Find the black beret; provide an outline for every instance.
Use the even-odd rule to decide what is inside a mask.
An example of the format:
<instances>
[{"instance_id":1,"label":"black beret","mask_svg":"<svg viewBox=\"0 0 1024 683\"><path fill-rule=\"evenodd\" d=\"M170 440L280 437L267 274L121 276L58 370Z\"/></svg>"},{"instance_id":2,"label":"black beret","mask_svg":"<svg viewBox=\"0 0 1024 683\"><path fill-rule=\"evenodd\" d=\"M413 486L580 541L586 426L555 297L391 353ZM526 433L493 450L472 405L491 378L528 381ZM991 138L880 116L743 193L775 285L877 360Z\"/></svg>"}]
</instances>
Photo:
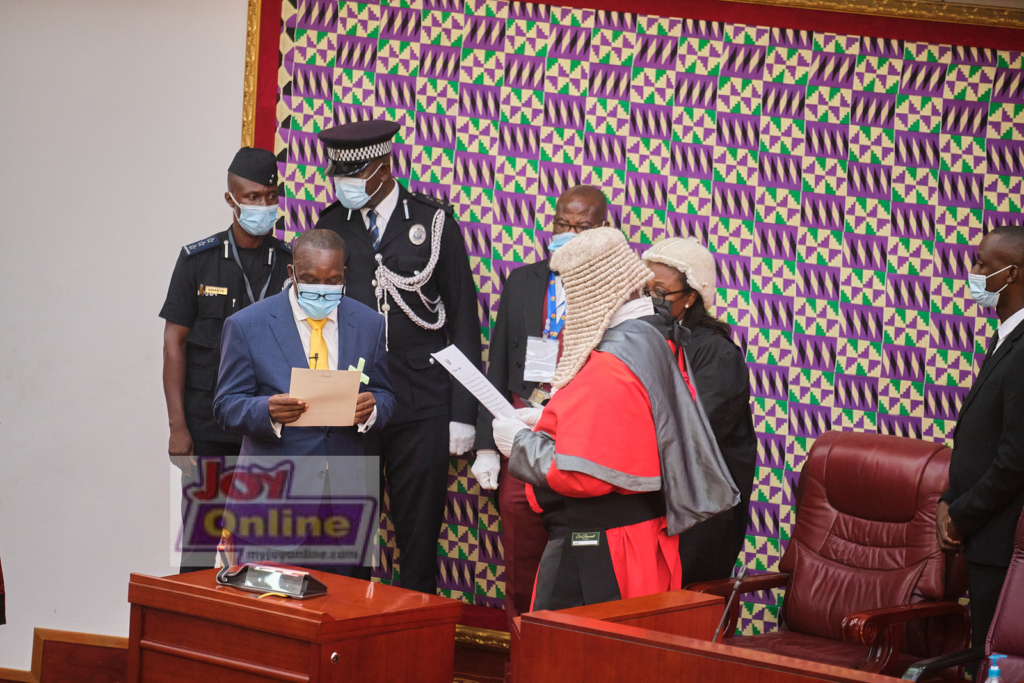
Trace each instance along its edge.
<instances>
[{"instance_id":1,"label":"black beret","mask_svg":"<svg viewBox=\"0 0 1024 683\"><path fill-rule=\"evenodd\" d=\"M391 140L400 129L400 124L391 121L381 120L370 120L348 123L330 128L318 133L318 137L324 144L329 163L325 173L331 176L343 176L350 175L361 171L371 160L391 154Z\"/></svg>"},{"instance_id":2,"label":"black beret","mask_svg":"<svg viewBox=\"0 0 1024 683\"><path fill-rule=\"evenodd\" d=\"M228 172L250 181L266 186L276 186L278 181L278 171L276 159L273 153L263 149L247 147L243 147L236 154L229 168Z\"/></svg>"}]
</instances>

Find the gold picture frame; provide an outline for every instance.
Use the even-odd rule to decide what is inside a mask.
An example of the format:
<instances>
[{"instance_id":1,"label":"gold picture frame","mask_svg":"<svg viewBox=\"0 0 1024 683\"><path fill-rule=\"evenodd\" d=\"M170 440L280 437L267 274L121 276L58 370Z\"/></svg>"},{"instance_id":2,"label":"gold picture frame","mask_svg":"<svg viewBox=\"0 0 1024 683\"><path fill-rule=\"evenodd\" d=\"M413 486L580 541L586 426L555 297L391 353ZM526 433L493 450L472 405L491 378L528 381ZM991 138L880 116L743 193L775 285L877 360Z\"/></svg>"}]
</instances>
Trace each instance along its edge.
<instances>
[{"instance_id":1,"label":"gold picture frame","mask_svg":"<svg viewBox=\"0 0 1024 683\"><path fill-rule=\"evenodd\" d=\"M774 6L788 8L838 12L905 19L986 26L997 28L1024 29L1024 9L999 7L980 4L969 4L920 0L725 0L729 2ZM1024 33L1020 39L1024 47Z\"/></svg>"},{"instance_id":2,"label":"gold picture frame","mask_svg":"<svg viewBox=\"0 0 1024 683\"><path fill-rule=\"evenodd\" d=\"M244 80L241 146L246 147L252 147L254 143L256 98L258 67L261 0L248 0Z\"/></svg>"}]
</instances>

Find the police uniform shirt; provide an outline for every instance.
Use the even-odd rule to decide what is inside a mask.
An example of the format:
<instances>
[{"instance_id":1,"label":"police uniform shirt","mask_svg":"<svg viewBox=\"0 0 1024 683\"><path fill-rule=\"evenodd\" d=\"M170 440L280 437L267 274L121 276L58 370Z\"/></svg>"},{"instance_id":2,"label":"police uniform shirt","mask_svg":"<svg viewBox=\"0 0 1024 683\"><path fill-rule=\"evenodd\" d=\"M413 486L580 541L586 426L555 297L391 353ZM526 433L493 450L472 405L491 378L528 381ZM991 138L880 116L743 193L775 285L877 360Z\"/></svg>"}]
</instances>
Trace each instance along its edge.
<instances>
[{"instance_id":1,"label":"police uniform shirt","mask_svg":"<svg viewBox=\"0 0 1024 683\"><path fill-rule=\"evenodd\" d=\"M184 395L186 422L193 440L240 442L240 437L222 430L214 420L212 406L220 357L221 332L225 318L251 304L242 272L231 251L227 232L225 231L185 246L180 253L172 275L165 301L159 315L167 321L188 328L186 359L187 364ZM287 265L291 263L291 246L268 234L259 248L237 250L254 297L258 300L266 285L266 296L280 292L287 279Z\"/></svg>"}]
</instances>

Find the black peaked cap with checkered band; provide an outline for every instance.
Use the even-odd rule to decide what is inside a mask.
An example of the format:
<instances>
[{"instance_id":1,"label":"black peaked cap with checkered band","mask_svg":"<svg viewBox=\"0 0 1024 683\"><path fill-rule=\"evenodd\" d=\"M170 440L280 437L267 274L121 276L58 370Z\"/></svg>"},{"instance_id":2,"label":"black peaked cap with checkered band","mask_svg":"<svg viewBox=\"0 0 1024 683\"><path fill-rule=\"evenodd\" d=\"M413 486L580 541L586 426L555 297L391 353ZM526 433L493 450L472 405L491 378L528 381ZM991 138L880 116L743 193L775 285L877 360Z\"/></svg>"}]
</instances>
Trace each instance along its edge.
<instances>
[{"instance_id":1,"label":"black peaked cap with checkered band","mask_svg":"<svg viewBox=\"0 0 1024 683\"><path fill-rule=\"evenodd\" d=\"M384 120L371 120L354 122L336 126L318 133L318 138L324 143L328 163L325 173L329 176L351 176L365 169L372 160L391 154L392 139L401 127L398 123Z\"/></svg>"}]
</instances>

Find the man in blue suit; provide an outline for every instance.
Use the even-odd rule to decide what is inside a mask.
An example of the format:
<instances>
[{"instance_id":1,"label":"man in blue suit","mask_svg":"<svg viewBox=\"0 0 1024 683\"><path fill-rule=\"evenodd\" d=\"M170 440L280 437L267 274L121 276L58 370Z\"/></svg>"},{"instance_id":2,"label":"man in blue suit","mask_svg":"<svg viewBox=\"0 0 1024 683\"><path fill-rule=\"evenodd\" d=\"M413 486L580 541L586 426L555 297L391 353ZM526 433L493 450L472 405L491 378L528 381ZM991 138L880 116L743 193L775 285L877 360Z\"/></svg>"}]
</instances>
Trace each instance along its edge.
<instances>
[{"instance_id":1,"label":"man in blue suit","mask_svg":"<svg viewBox=\"0 0 1024 683\"><path fill-rule=\"evenodd\" d=\"M290 285L282 292L249 307L226 320L214 413L219 425L243 437L234 484L226 506L225 525L240 519L258 491L274 491L274 476L286 477L287 486L277 485L278 498L284 492L298 507L320 504L321 525L292 525L290 511L280 511L284 518L243 525L234 531L235 542L290 553L310 545L310 535L319 535L328 525L332 495L376 488L380 471L363 463L363 452L360 433L381 430L392 414L396 402L389 381L383 318L369 307L344 296L345 244L335 232L313 229L300 235L293 244L293 265L289 266ZM301 398L287 395L294 367L333 370L361 369L365 388L357 398L355 427L290 427L309 407ZM369 571L365 567L317 566L322 569L369 579ZM376 536L377 525L373 523L363 536ZM379 507L362 515L376 521ZM241 484L239 472L247 473Z\"/></svg>"}]
</instances>

